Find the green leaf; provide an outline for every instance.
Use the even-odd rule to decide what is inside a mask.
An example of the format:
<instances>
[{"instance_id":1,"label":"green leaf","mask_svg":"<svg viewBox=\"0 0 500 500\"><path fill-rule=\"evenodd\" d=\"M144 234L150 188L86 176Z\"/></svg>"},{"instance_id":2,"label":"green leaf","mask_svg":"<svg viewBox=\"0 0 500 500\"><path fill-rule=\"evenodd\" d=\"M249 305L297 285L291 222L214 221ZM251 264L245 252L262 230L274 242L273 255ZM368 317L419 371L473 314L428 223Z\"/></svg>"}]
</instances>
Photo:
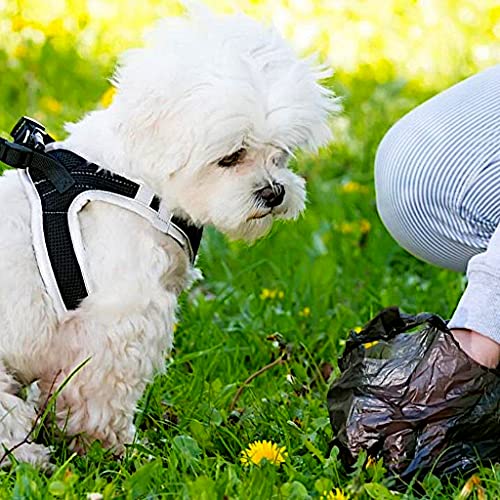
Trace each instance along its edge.
<instances>
[{"instance_id":1,"label":"green leaf","mask_svg":"<svg viewBox=\"0 0 500 500\"><path fill-rule=\"evenodd\" d=\"M327 478L321 478L315 481L315 489L318 493L323 494L323 492L332 490L333 486L333 483L331 479Z\"/></svg>"},{"instance_id":2,"label":"green leaf","mask_svg":"<svg viewBox=\"0 0 500 500\"><path fill-rule=\"evenodd\" d=\"M387 500L399 498L399 494L391 492L387 487L379 483L365 483L364 488L365 492L372 498L378 500Z\"/></svg>"},{"instance_id":3,"label":"green leaf","mask_svg":"<svg viewBox=\"0 0 500 500\"><path fill-rule=\"evenodd\" d=\"M49 485L49 491L52 495L57 497L62 496L65 494L66 490L66 485L61 481L55 480L57 481L52 481Z\"/></svg>"},{"instance_id":4,"label":"green leaf","mask_svg":"<svg viewBox=\"0 0 500 500\"><path fill-rule=\"evenodd\" d=\"M194 437L196 442L201 444L205 448L211 445L211 434L209 431L208 426L197 420L192 420L189 425L189 429L191 433Z\"/></svg>"},{"instance_id":5,"label":"green leaf","mask_svg":"<svg viewBox=\"0 0 500 500\"><path fill-rule=\"evenodd\" d=\"M301 483L297 481L294 481L290 483L285 483L281 488L281 493L284 499L291 500L297 500L310 499L311 497L308 492L305 486Z\"/></svg>"},{"instance_id":6,"label":"green leaf","mask_svg":"<svg viewBox=\"0 0 500 500\"><path fill-rule=\"evenodd\" d=\"M185 435L181 435L175 437L173 441L173 446L187 462L187 463L196 462L200 457L202 451L197 442L197 441L190 436Z\"/></svg>"},{"instance_id":7,"label":"green leaf","mask_svg":"<svg viewBox=\"0 0 500 500\"><path fill-rule=\"evenodd\" d=\"M216 487L214 480L207 476L199 476L195 481L191 482L188 486L189 494L190 498L198 500L212 500L218 497Z\"/></svg>"},{"instance_id":8,"label":"green leaf","mask_svg":"<svg viewBox=\"0 0 500 500\"><path fill-rule=\"evenodd\" d=\"M158 475L161 468L161 461L158 459L153 462L147 463L141 467L125 481L124 485L127 491L129 489L129 496L134 499L142 496L154 490L154 488L152 484Z\"/></svg>"}]
</instances>

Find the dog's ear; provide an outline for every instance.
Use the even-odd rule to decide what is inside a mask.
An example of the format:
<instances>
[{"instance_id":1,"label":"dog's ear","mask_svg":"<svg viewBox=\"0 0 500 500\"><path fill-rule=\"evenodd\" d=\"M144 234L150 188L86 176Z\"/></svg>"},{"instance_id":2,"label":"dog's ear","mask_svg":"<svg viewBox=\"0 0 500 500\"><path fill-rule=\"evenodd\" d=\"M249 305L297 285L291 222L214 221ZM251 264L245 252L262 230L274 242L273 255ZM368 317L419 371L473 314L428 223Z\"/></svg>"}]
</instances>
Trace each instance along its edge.
<instances>
[{"instance_id":1,"label":"dog's ear","mask_svg":"<svg viewBox=\"0 0 500 500\"><path fill-rule=\"evenodd\" d=\"M277 142L286 144L289 150L302 149L314 152L331 141L332 135L330 117L340 112L342 108L339 98L326 86L322 85L322 81L332 76L333 71L316 63L314 57L304 59L297 59L289 63L285 70L278 71L269 88L269 97L270 109L267 115L268 126Z\"/></svg>"},{"instance_id":2,"label":"dog's ear","mask_svg":"<svg viewBox=\"0 0 500 500\"><path fill-rule=\"evenodd\" d=\"M161 46L154 44L143 48L132 49L122 54L119 64L111 81L118 91L109 110L115 117L121 132L127 142L127 147L134 148L136 152L147 145L150 149L141 152L142 157L150 159L151 164L162 162L161 168L169 174L173 173L185 164L189 155L188 146L191 142L187 136L189 130L186 126L183 111L184 96L191 76L185 62L181 60L175 50L171 51L161 50Z\"/></svg>"}]
</instances>

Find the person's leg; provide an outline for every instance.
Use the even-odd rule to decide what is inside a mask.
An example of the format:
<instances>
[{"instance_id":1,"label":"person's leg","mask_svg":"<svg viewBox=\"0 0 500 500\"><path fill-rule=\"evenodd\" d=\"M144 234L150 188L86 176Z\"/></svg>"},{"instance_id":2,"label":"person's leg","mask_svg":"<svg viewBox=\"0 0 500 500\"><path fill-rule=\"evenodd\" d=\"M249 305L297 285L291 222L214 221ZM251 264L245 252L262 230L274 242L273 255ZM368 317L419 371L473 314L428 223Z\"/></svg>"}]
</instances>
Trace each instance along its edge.
<instances>
[{"instance_id":1,"label":"person's leg","mask_svg":"<svg viewBox=\"0 0 500 500\"><path fill-rule=\"evenodd\" d=\"M380 144L376 159L375 178L379 213L388 230L401 245L419 258L443 267L464 271L469 261L469 285L450 324L456 330L455 337L470 356L483 364L492 366L498 363L500 350L500 234L495 231L500 224L500 103L500 66L496 66L474 76L436 96L408 114L391 129Z\"/></svg>"}]
</instances>

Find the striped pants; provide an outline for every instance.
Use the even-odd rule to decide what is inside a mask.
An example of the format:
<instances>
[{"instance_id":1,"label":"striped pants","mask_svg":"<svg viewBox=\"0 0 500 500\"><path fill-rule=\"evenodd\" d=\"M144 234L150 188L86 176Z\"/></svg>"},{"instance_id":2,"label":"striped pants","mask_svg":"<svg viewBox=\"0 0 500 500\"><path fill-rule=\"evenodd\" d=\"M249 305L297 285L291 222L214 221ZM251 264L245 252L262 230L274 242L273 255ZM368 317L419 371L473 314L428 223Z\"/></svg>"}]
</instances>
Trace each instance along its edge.
<instances>
[{"instance_id":1,"label":"striped pants","mask_svg":"<svg viewBox=\"0 0 500 500\"><path fill-rule=\"evenodd\" d=\"M413 110L393 126L383 139L378 149L375 164L375 177L378 211L388 230L400 245L419 258L439 266L461 271L467 269L468 285L449 324L453 327L475 330L500 343L500 65L488 69L444 91Z\"/></svg>"}]
</instances>

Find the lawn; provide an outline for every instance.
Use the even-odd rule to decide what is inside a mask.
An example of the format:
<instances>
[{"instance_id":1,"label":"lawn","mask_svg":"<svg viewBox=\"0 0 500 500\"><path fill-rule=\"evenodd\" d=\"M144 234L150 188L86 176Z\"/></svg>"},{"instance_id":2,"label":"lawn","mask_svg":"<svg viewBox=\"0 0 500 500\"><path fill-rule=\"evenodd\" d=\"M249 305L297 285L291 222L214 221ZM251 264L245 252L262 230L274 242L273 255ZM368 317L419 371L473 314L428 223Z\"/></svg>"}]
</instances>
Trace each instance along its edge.
<instances>
[{"instance_id":1,"label":"lawn","mask_svg":"<svg viewBox=\"0 0 500 500\"><path fill-rule=\"evenodd\" d=\"M124 458L118 461L96 444L86 457L74 456L59 442L54 449L55 472L47 475L23 463L0 472L0 498L85 498L88 493L100 494L105 498L267 499L343 498L403 498L418 498L417 488L428 498L459 498L467 478L457 479L453 484L429 474L403 494L391 493L393 482L383 477L382 463L356 469L354 473L344 471L329 443L332 437L326 406L327 381L337 374L336 361L350 328L361 325L383 306L398 305L407 312L434 311L448 318L464 286L463 276L424 264L400 249L387 233L377 216L373 186L373 160L379 140L399 117L440 89L439 83L427 86L400 76L393 66L384 77L360 66L355 72L340 71L329 83L344 100L344 113L333 122L336 141L316 157L300 156L295 160L296 169L308 179L308 210L298 222L278 224L269 236L252 246L231 242L210 228L206 231L198 262L205 278L181 297L175 351L166 361L167 371L155 379L140 402L136 420L137 443L129 447ZM0 132L4 137L19 116L28 113L44 121L51 132L62 138L64 121L73 120L99 104L109 86L105 78L111 74L113 59L94 60L69 45L48 38L43 44L23 44L14 56L0 46ZM241 451L257 440L269 440L286 449L286 461L280 466L269 463L258 466L241 464ZM500 468L480 470L470 498L500 498ZM233 404L234 397L246 379L282 355L277 337L286 345L287 358L255 377ZM449 77L456 81L470 73L467 67Z\"/></svg>"}]
</instances>

